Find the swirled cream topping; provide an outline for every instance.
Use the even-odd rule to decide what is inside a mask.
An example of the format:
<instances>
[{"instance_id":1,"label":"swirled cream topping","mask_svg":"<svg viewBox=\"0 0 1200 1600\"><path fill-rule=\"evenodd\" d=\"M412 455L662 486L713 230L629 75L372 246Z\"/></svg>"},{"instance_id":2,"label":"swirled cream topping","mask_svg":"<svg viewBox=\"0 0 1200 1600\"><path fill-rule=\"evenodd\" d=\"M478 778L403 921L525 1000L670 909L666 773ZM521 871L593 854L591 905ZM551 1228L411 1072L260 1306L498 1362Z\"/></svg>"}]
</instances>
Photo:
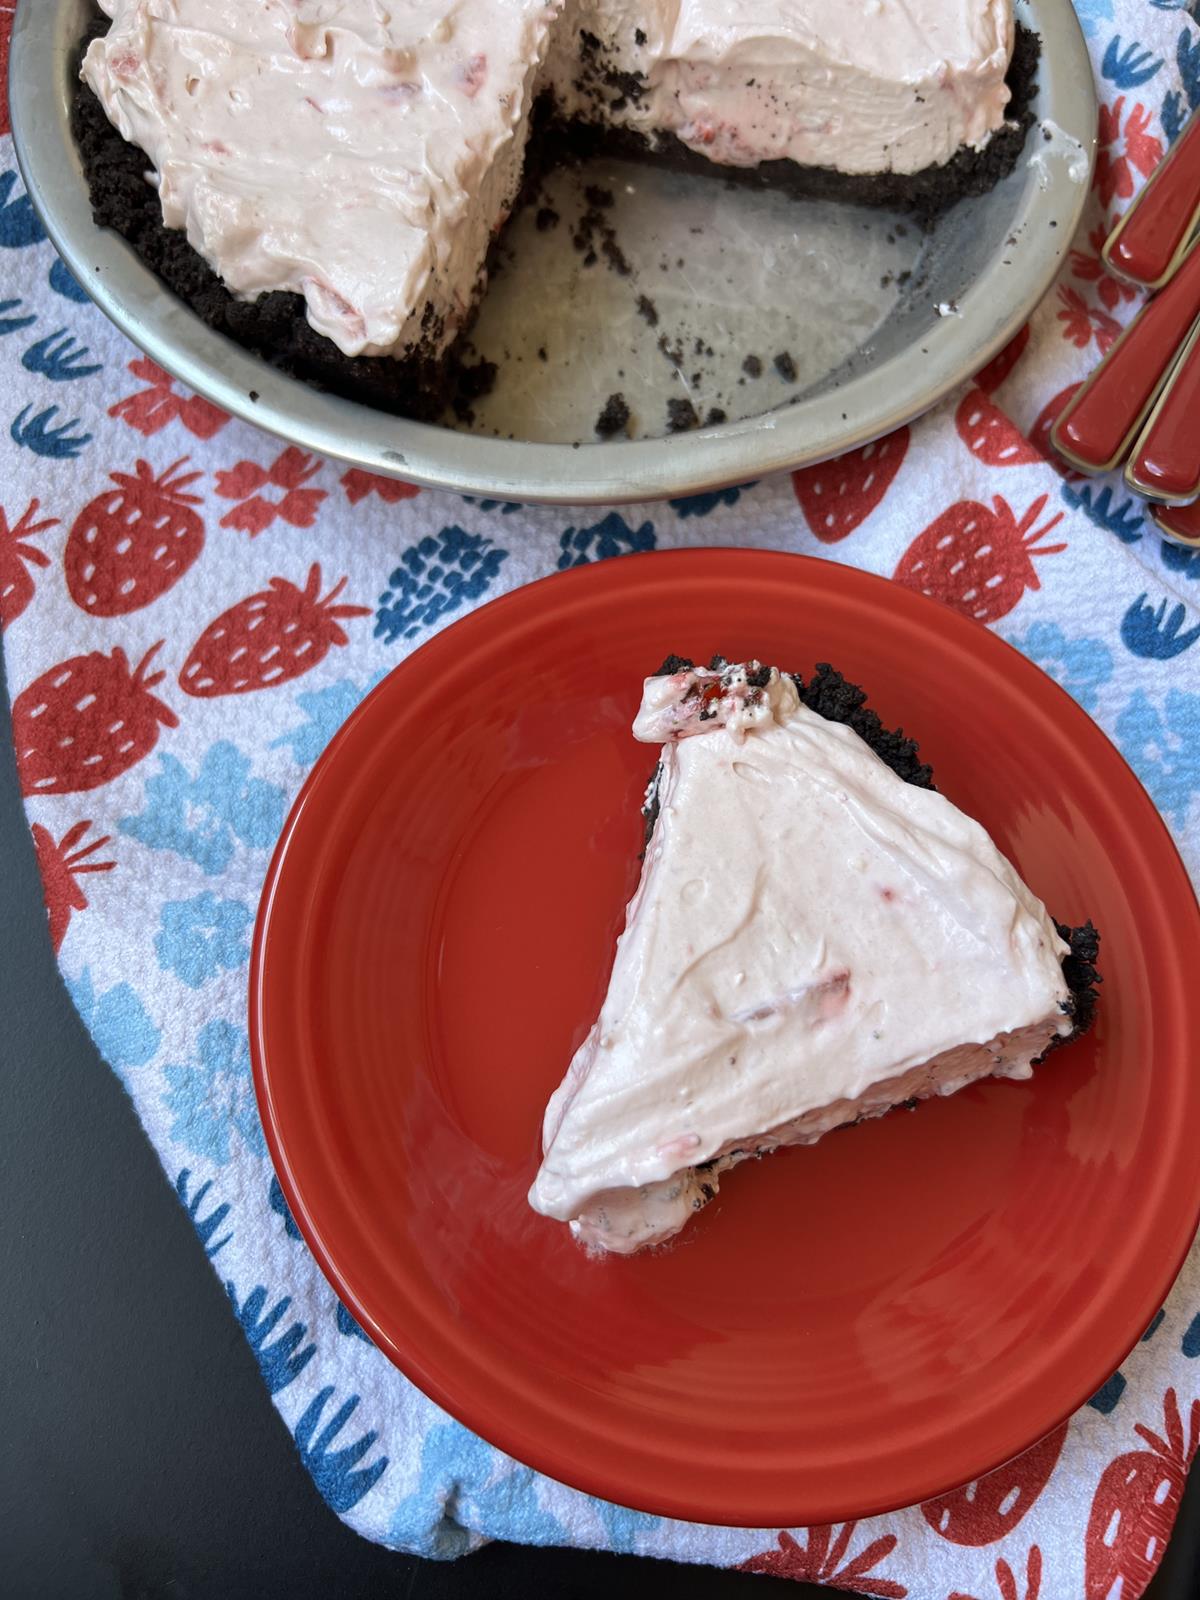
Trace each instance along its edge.
<instances>
[{"instance_id":1,"label":"swirled cream topping","mask_svg":"<svg viewBox=\"0 0 1200 1600\"><path fill-rule=\"evenodd\" d=\"M562 114L629 126L651 139L669 133L716 162L744 166L779 159L854 173L912 172L947 161L962 145L978 146L1003 123L1014 29L1009 0L558 0L100 0L113 25L87 52L83 73L121 134L147 151L167 226L180 228L234 294L250 299L273 289L302 294L311 324L350 355L436 350L451 341L478 296L489 242L519 190L532 102L546 89Z\"/></svg>"},{"instance_id":2,"label":"swirled cream topping","mask_svg":"<svg viewBox=\"0 0 1200 1600\"><path fill-rule=\"evenodd\" d=\"M600 1015L545 1110L542 1164L529 1196L534 1209L566 1222L590 1245L625 1252L671 1235L713 1194L721 1172L746 1155L818 1138L829 1129L915 1097L949 1093L987 1074L1024 1078L1052 1040L1070 1031L1070 994L1060 965L1067 950L1046 911L981 827L940 794L904 782L848 727L825 720L802 705L791 680L752 663L717 673L691 670L648 680L634 731L647 742L663 741L656 793L660 808Z\"/></svg>"}]
</instances>

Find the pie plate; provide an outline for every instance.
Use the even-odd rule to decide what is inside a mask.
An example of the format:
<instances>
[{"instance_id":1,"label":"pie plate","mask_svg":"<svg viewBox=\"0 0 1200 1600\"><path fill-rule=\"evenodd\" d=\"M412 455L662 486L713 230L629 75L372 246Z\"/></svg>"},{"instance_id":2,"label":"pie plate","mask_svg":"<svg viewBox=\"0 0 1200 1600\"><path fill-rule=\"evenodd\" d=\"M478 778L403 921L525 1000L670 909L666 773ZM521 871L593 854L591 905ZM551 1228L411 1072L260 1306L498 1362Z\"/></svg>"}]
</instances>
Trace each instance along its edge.
<instances>
[{"instance_id":1,"label":"pie plate","mask_svg":"<svg viewBox=\"0 0 1200 1600\"><path fill-rule=\"evenodd\" d=\"M424 1392L484 1438L559 1481L642 1510L698 1521L753 1526L826 1523L920 1501L967 1482L1031 1445L1092 1394L1119 1364L1157 1311L1196 1230L1200 1185L1193 1144L1200 1111L1191 1008L1200 911L1166 828L1130 769L1085 713L1048 677L983 627L883 579L798 555L713 549L621 557L523 587L463 618L398 665L336 735L297 799L271 865L255 931L250 1004L255 1083L270 1150L291 1210L330 1282L373 1340ZM1102 931L1102 998L1095 1031L1049 1059L1029 1083L990 1082L740 1168L676 1242L629 1259L593 1259L525 1201L538 1161L541 1112L600 1004L641 849L640 801L654 756L628 732L643 678L670 651L704 659L717 650L735 659L754 655L806 674L826 660L866 687L885 724L915 733L944 793L981 821L1060 921L1094 920Z\"/></svg>"},{"instance_id":2,"label":"pie plate","mask_svg":"<svg viewBox=\"0 0 1200 1600\"><path fill-rule=\"evenodd\" d=\"M591 172L615 197L614 222L633 275L584 266L570 239L581 180L565 171L555 177L575 193L551 192L564 225L539 233L528 208L507 239L517 265L494 274L473 339L480 354L503 364L493 395L473 404L476 431L414 422L317 389L286 375L208 326L163 286L120 236L96 227L70 122L79 44L93 10L92 0L20 0L13 29L10 74L12 125L25 185L57 249L103 311L158 364L215 404L310 451L425 485L526 503L607 504L689 494L836 455L886 433L925 411L989 360L1011 339L1052 284L1068 252L1089 191L1096 146L1097 102L1088 49L1068 0L1016 0L1017 16L1041 37L1036 119L1014 171L988 194L956 204L928 236L890 216L847 205L807 204L640 166ZM608 396L625 394L646 436L596 443L593 425ZM663 438L669 401L688 398L730 420ZM635 307L646 290L662 317L652 330ZM767 359L758 381L743 376L743 358L756 352ZM789 357L795 381L775 371L775 355Z\"/></svg>"}]
</instances>

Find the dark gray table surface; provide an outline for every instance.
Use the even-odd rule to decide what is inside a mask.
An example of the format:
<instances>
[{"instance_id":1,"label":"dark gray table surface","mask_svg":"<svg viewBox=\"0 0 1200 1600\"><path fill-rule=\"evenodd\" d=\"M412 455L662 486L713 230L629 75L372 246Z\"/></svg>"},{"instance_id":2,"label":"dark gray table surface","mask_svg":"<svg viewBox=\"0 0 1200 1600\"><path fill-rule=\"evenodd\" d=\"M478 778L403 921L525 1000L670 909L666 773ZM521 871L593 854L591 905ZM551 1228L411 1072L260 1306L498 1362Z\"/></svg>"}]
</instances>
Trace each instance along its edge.
<instances>
[{"instance_id":1,"label":"dark gray table surface","mask_svg":"<svg viewBox=\"0 0 1200 1600\"><path fill-rule=\"evenodd\" d=\"M0 1600L204 1600L496 1596L608 1596L614 1591L706 1599L768 1593L755 1577L621 1557L494 1545L457 1563L440 1564L394 1555L355 1536L320 1501L270 1400L224 1294L113 1073L98 1057L61 985L47 937L32 849L19 801L0 666L0 1278ZM1180 1522L1149 1600L1195 1600L1200 1593L1200 1475L1194 1474ZM830 1592L793 1584L785 1592L801 1600ZM1084 1600L1081 1596L1043 1594L1040 1600Z\"/></svg>"}]
</instances>

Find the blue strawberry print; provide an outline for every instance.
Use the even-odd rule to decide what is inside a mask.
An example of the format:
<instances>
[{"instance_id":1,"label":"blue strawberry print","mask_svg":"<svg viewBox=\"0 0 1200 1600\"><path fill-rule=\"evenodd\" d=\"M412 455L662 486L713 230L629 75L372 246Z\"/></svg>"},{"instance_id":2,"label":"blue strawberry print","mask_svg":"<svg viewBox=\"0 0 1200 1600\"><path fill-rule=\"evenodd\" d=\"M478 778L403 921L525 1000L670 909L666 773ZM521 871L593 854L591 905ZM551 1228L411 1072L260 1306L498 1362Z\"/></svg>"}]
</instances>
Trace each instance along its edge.
<instances>
[{"instance_id":1,"label":"blue strawberry print","mask_svg":"<svg viewBox=\"0 0 1200 1600\"><path fill-rule=\"evenodd\" d=\"M0 300L0 336L20 331L32 325L37 319L35 314L21 315L19 309L22 303L20 299Z\"/></svg>"},{"instance_id":2,"label":"blue strawberry print","mask_svg":"<svg viewBox=\"0 0 1200 1600\"><path fill-rule=\"evenodd\" d=\"M1169 143L1173 144L1182 132L1191 113L1200 109L1200 41L1185 28L1179 35L1176 53L1177 66L1183 82L1183 91L1170 90L1164 98L1161 113L1161 121Z\"/></svg>"},{"instance_id":3,"label":"blue strawberry print","mask_svg":"<svg viewBox=\"0 0 1200 1600\"><path fill-rule=\"evenodd\" d=\"M315 1343L303 1344L307 1331L306 1324L295 1321L271 1342L267 1342L291 1304L290 1296L282 1296L269 1311L265 1311L267 1292L265 1286L259 1285L239 1304L234 1283L227 1281L225 1287L236 1317L246 1336L270 1393L277 1394L295 1380L316 1354Z\"/></svg>"},{"instance_id":4,"label":"blue strawberry print","mask_svg":"<svg viewBox=\"0 0 1200 1600\"><path fill-rule=\"evenodd\" d=\"M269 1183L268 1199L270 1209L283 1218L285 1234L290 1238L298 1240L302 1238L301 1232L294 1220L287 1202L277 1178L273 1174Z\"/></svg>"},{"instance_id":5,"label":"blue strawberry print","mask_svg":"<svg viewBox=\"0 0 1200 1600\"><path fill-rule=\"evenodd\" d=\"M695 517L705 517L721 506L732 506L738 502L741 494L756 485L752 482L742 485L670 500L668 505L682 518Z\"/></svg>"},{"instance_id":6,"label":"blue strawberry print","mask_svg":"<svg viewBox=\"0 0 1200 1600\"><path fill-rule=\"evenodd\" d=\"M50 406L31 418L32 404L27 404L13 421L9 432L15 443L30 449L40 456L51 459L76 459L94 436L87 433L72 433L72 429L80 426L79 419L71 419L54 428L53 423L58 413L58 406Z\"/></svg>"},{"instance_id":7,"label":"blue strawberry print","mask_svg":"<svg viewBox=\"0 0 1200 1600\"><path fill-rule=\"evenodd\" d=\"M1044 670L1069 693L1086 710L1094 710L1100 688L1113 676L1114 664L1112 653L1103 641L1088 637L1069 637L1057 623L1039 622L1030 626L1026 633L1009 635L1010 642Z\"/></svg>"},{"instance_id":8,"label":"blue strawberry print","mask_svg":"<svg viewBox=\"0 0 1200 1600\"><path fill-rule=\"evenodd\" d=\"M361 1435L354 1443L335 1450L330 1447L360 1403L359 1395L352 1395L317 1432L326 1405L334 1391L331 1385L319 1391L297 1423L294 1436L303 1462L325 1500L336 1513L343 1514L354 1506L374 1487L388 1466L388 1457L382 1455L369 1466L355 1470L359 1461L368 1454L378 1438L376 1429Z\"/></svg>"},{"instance_id":9,"label":"blue strawberry print","mask_svg":"<svg viewBox=\"0 0 1200 1600\"><path fill-rule=\"evenodd\" d=\"M1151 80L1161 69L1163 62L1149 51L1132 43L1122 52L1120 35L1116 35L1109 42L1102 62L1102 74L1118 88L1124 90L1132 89Z\"/></svg>"},{"instance_id":10,"label":"blue strawberry print","mask_svg":"<svg viewBox=\"0 0 1200 1600\"><path fill-rule=\"evenodd\" d=\"M207 1180L198 1187L194 1193L190 1193L191 1172L188 1167L180 1171L175 1184L176 1193L183 1204L208 1257L212 1259L233 1236L232 1229L214 1241L212 1236L220 1229L231 1209L228 1202L221 1202L201 1217L200 1210L212 1188L212 1180Z\"/></svg>"},{"instance_id":11,"label":"blue strawberry print","mask_svg":"<svg viewBox=\"0 0 1200 1600\"><path fill-rule=\"evenodd\" d=\"M129 1070L145 1066L154 1056L159 1048L161 1032L153 1023L137 993L126 981L100 993L96 992L90 970L86 967L78 978L65 980L70 996L101 1054L123 1080Z\"/></svg>"},{"instance_id":12,"label":"blue strawberry print","mask_svg":"<svg viewBox=\"0 0 1200 1600\"><path fill-rule=\"evenodd\" d=\"M463 495L464 503L475 505L483 512L497 512L502 515L509 515L523 509L520 503L508 501L502 501L492 498L476 499L476 497Z\"/></svg>"},{"instance_id":13,"label":"blue strawberry print","mask_svg":"<svg viewBox=\"0 0 1200 1600\"><path fill-rule=\"evenodd\" d=\"M48 280L51 289L63 297L77 304L90 304L90 298L61 258L56 257L49 271Z\"/></svg>"},{"instance_id":14,"label":"blue strawberry print","mask_svg":"<svg viewBox=\"0 0 1200 1600\"><path fill-rule=\"evenodd\" d=\"M1164 660L1171 659L1191 647L1200 636L1200 623L1184 630L1182 625L1191 614L1182 603L1176 603L1168 618L1166 614L1169 602L1164 598L1155 609L1148 602L1144 592L1126 612L1121 625L1121 638L1131 652L1142 657Z\"/></svg>"},{"instance_id":15,"label":"blue strawberry print","mask_svg":"<svg viewBox=\"0 0 1200 1600\"><path fill-rule=\"evenodd\" d=\"M1144 531L1144 524L1139 502L1128 496L1114 508L1114 492L1111 484L1105 484L1101 489L1090 483L1077 486L1064 484L1062 491L1063 498L1070 507L1081 511L1097 526L1116 535L1124 543L1131 544L1139 541Z\"/></svg>"},{"instance_id":16,"label":"blue strawberry print","mask_svg":"<svg viewBox=\"0 0 1200 1600\"><path fill-rule=\"evenodd\" d=\"M1108 1415L1114 1410L1127 1386L1127 1380L1122 1372L1117 1370L1089 1400L1088 1404L1103 1415ZM1147 1343L1164 1320L1165 1313L1161 1308L1141 1337L1140 1343Z\"/></svg>"},{"instance_id":17,"label":"blue strawberry print","mask_svg":"<svg viewBox=\"0 0 1200 1600\"><path fill-rule=\"evenodd\" d=\"M1190 1359L1200 1356L1200 1313L1196 1314L1185 1331L1181 1343L1181 1348L1184 1355Z\"/></svg>"},{"instance_id":18,"label":"blue strawberry print","mask_svg":"<svg viewBox=\"0 0 1200 1600\"><path fill-rule=\"evenodd\" d=\"M1181 827L1186 825L1193 797L1200 787L1200 695L1170 687L1160 710L1143 690L1138 690L1116 721L1117 742L1162 813Z\"/></svg>"},{"instance_id":19,"label":"blue strawberry print","mask_svg":"<svg viewBox=\"0 0 1200 1600\"><path fill-rule=\"evenodd\" d=\"M14 249L24 248L42 242L47 237L30 200L24 192L13 197L12 191L17 181L16 172L9 171L0 175L0 247Z\"/></svg>"},{"instance_id":20,"label":"blue strawberry print","mask_svg":"<svg viewBox=\"0 0 1200 1600\"><path fill-rule=\"evenodd\" d=\"M194 1154L208 1159L215 1165L224 1166L231 1160L234 1131L254 1155L266 1155L266 1146L254 1098L247 1033L222 1019L206 1023L198 1035L195 1059L187 1064L166 1064L162 1071L168 1087L163 1102L174 1117L169 1136Z\"/></svg>"},{"instance_id":21,"label":"blue strawberry print","mask_svg":"<svg viewBox=\"0 0 1200 1600\"><path fill-rule=\"evenodd\" d=\"M389 587L381 596L374 635L388 644L430 628L468 602L480 599L494 582L509 552L496 548L488 538L468 533L456 524L442 529L438 536L429 535L405 551L388 581Z\"/></svg>"},{"instance_id":22,"label":"blue strawberry print","mask_svg":"<svg viewBox=\"0 0 1200 1600\"><path fill-rule=\"evenodd\" d=\"M249 962L249 936L254 920L250 908L238 900L219 900L210 890L188 900L168 902L162 907L160 928L155 937L154 946L160 966L175 975L188 987L198 989L222 972L237 970Z\"/></svg>"},{"instance_id":23,"label":"blue strawberry print","mask_svg":"<svg viewBox=\"0 0 1200 1600\"><path fill-rule=\"evenodd\" d=\"M599 523L581 528L569 527L561 536L557 567L559 571L584 565L591 561L611 558L626 553L652 550L657 546L654 525L647 520L634 529L617 512L611 512Z\"/></svg>"},{"instance_id":24,"label":"blue strawberry print","mask_svg":"<svg viewBox=\"0 0 1200 1600\"><path fill-rule=\"evenodd\" d=\"M437 1559L453 1559L470 1549L475 1538L454 1516L464 1503L474 1509L474 1519L486 1522L490 1536L527 1544L548 1545L567 1542L567 1532L555 1516L543 1509L537 1499L537 1477L531 1469L511 1461L456 1422L448 1420L431 1427L422 1444L419 1484L397 1507L388 1531L395 1542Z\"/></svg>"},{"instance_id":25,"label":"blue strawberry print","mask_svg":"<svg viewBox=\"0 0 1200 1600\"><path fill-rule=\"evenodd\" d=\"M208 750L194 778L178 758L163 753L159 758L159 771L146 782L142 813L119 820L118 830L154 850L171 851L197 864L206 875L214 876L226 870L239 844L256 849L272 848L283 825L287 799L283 788L251 776L251 762L235 745L222 740Z\"/></svg>"},{"instance_id":26,"label":"blue strawberry print","mask_svg":"<svg viewBox=\"0 0 1200 1600\"><path fill-rule=\"evenodd\" d=\"M60 328L30 347L22 357L22 365L32 373L43 376L54 382L74 381L102 371L103 363L87 363L86 359L90 352L87 347L76 344L74 335L65 328Z\"/></svg>"}]
</instances>

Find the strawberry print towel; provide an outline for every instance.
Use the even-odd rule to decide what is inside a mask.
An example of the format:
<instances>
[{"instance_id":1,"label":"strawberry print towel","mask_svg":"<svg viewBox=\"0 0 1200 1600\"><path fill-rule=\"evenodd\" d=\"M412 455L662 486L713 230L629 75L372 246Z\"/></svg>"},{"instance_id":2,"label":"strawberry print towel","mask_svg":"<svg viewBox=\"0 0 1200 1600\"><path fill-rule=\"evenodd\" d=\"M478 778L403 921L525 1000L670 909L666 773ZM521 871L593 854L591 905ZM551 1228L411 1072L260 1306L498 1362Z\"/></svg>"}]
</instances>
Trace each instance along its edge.
<instances>
[{"instance_id":1,"label":"strawberry print towel","mask_svg":"<svg viewBox=\"0 0 1200 1600\"><path fill-rule=\"evenodd\" d=\"M1081 481L1046 458L1047 431L1068 395L1136 308L1135 298L1101 270L1103 234L1200 103L1200 27L1183 0L1078 0L1104 102L1094 196L1059 282L1011 347L927 418L839 461L719 493L607 512L538 509L432 493L309 457L237 422L177 385L114 332L57 259L21 189L0 102L0 450L0 609L18 763L55 946L69 991L102 1054L121 1079L214 1268L306 1466L329 1504L363 1534L397 1548L453 1558L487 1538L599 1546L815 1581L890 1600L1137 1600L1160 1559L1200 1435L1200 1253L1196 1252L1134 1353L1077 1415L1016 1461L965 1490L871 1521L805 1529L724 1530L682 1525L597 1502L533 1474L446 1418L375 1351L314 1267L272 1174L253 1100L245 1019L249 935L270 850L298 787L333 732L373 684L407 652L477 603L557 569L673 545L760 545L850 562L932 595L1003 635L1061 682L1124 751L1171 827L1193 874L1200 867L1200 557L1163 544L1119 480ZM0 0L0 68L13 4Z\"/></svg>"}]
</instances>

